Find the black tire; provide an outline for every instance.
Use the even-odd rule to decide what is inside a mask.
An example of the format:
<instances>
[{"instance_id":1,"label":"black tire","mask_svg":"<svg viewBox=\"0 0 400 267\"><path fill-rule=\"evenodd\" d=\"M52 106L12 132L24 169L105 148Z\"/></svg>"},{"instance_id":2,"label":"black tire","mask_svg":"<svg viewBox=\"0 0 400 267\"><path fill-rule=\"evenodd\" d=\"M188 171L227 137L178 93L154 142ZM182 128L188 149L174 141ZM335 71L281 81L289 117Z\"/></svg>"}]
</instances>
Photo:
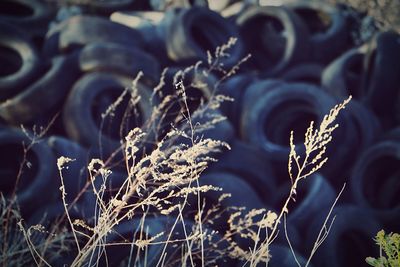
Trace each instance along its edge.
<instances>
[{"instance_id":1,"label":"black tire","mask_svg":"<svg viewBox=\"0 0 400 267\"><path fill-rule=\"evenodd\" d=\"M336 193L334 189L324 176L316 173L299 184L296 196L295 196L297 204L293 203L293 208L289 207L288 223L299 229L299 233L304 233L308 226L310 221L317 215L328 210L332 205L336 197ZM290 185L286 184L283 188L285 198L288 196ZM282 206L280 204L277 208Z\"/></svg>"},{"instance_id":2,"label":"black tire","mask_svg":"<svg viewBox=\"0 0 400 267\"><path fill-rule=\"evenodd\" d=\"M276 178L273 172L272 167L269 162L260 150L256 147L244 143L238 140L235 140L230 144L231 150L224 153L218 162L210 166L210 172L221 172L230 173L244 180L253 187L254 191L256 191L260 199L267 205L272 205L275 197L276 187Z\"/></svg>"},{"instance_id":3,"label":"black tire","mask_svg":"<svg viewBox=\"0 0 400 267\"><path fill-rule=\"evenodd\" d=\"M317 87L305 84L287 84L276 82L277 88L272 90L264 86L258 88L254 87L255 92L251 92L250 87L244 100L242 116L241 117L241 135L246 141L259 147L266 152L267 156L275 161L286 161L289 154L289 138L290 130L294 130L297 135L302 137L312 119L317 123L322 120L323 116L329 112L330 107L334 107L335 100L323 92ZM301 140L297 139L295 134L295 143ZM274 131L269 134L265 131ZM305 124L300 125L299 121ZM296 120L292 119L297 116ZM288 120L289 117L292 121Z\"/></svg>"},{"instance_id":4,"label":"black tire","mask_svg":"<svg viewBox=\"0 0 400 267\"><path fill-rule=\"evenodd\" d=\"M102 71L107 72L111 72L128 76L135 77L139 71L143 72L145 78L149 79L149 81L154 83L158 81L161 73L159 64L155 58L140 49L133 47L122 46L122 45L111 43L93 43L85 46L80 53L79 62L81 71L86 72Z\"/></svg>"},{"instance_id":5,"label":"black tire","mask_svg":"<svg viewBox=\"0 0 400 267\"><path fill-rule=\"evenodd\" d=\"M232 125L227 119L223 119L223 120L216 123L210 127L203 130L195 131L195 138L209 138L214 140L221 141L225 142L229 144L233 140L235 136L234 130ZM202 126L206 126L215 119L221 118L225 117L217 110L209 109L205 111L205 112L198 116L192 116L192 121L193 125L198 125L198 130Z\"/></svg>"},{"instance_id":6,"label":"black tire","mask_svg":"<svg viewBox=\"0 0 400 267\"><path fill-rule=\"evenodd\" d=\"M0 2L0 20L8 22L22 29L26 29L26 34L33 38L37 37L41 38L46 34L47 28L50 22L56 13L56 9L48 3L44 1L36 0L5 0Z\"/></svg>"},{"instance_id":7,"label":"black tire","mask_svg":"<svg viewBox=\"0 0 400 267\"><path fill-rule=\"evenodd\" d=\"M255 191L255 189L245 180L235 174L219 171L217 172L210 172L200 177L199 182L200 186L205 185L212 185L210 186L221 188L221 191L210 190L201 194L201 201L205 206L205 210L211 209L215 205L220 205L220 211L215 218L210 218L212 221L212 227L220 233L225 233L229 228L228 221L232 212L234 212L236 208L245 207L243 214L253 209L259 209L266 208L262 200ZM244 248L248 247L249 240L243 239L236 233L233 237L240 246ZM198 200L196 195L191 195L188 203L190 206L197 207L197 202ZM219 204L219 200L222 194L230 194L231 196L223 200ZM197 208L194 208L193 212L196 212ZM261 219L260 215L257 219ZM254 231L258 230L253 228Z\"/></svg>"},{"instance_id":8,"label":"black tire","mask_svg":"<svg viewBox=\"0 0 400 267\"><path fill-rule=\"evenodd\" d=\"M299 64L285 71L280 75L279 74L279 78L287 82L296 82L314 84L312 85L320 86L321 84L321 78L323 70L323 69L322 65L310 63L302 63L304 64Z\"/></svg>"},{"instance_id":9,"label":"black tire","mask_svg":"<svg viewBox=\"0 0 400 267\"><path fill-rule=\"evenodd\" d=\"M111 15L110 18L113 21L127 26L135 29L139 31L142 35L144 40L144 44L143 46L145 50L154 56L162 67L166 67L174 63L168 58L165 41L166 40L165 25L161 22L165 16L165 12L149 11L130 11L128 12L116 12Z\"/></svg>"},{"instance_id":10,"label":"black tire","mask_svg":"<svg viewBox=\"0 0 400 267\"><path fill-rule=\"evenodd\" d=\"M93 13L97 15L108 16L113 12L130 8L134 8L137 3L141 1L139 0L113 0L107 1L97 0L93 0L91 1L83 2L81 6L85 8L89 13Z\"/></svg>"},{"instance_id":11,"label":"black tire","mask_svg":"<svg viewBox=\"0 0 400 267\"><path fill-rule=\"evenodd\" d=\"M229 172L218 171L216 172L210 172L201 176L199 180L199 185L209 185L221 188L221 190L219 191L210 190L201 194L203 200L201 201L206 203L206 207L210 207L217 204L219 199L222 194L231 194L231 197L225 198L220 205L225 208L232 207L245 207L247 210L264 208L264 204L252 186L246 181L237 175ZM213 224L217 230L225 229L228 217L226 218L215 220ZM192 203L197 203L197 196L195 195L190 196ZM225 212L224 216L229 216L229 214Z\"/></svg>"},{"instance_id":12,"label":"black tire","mask_svg":"<svg viewBox=\"0 0 400 267\"><path fill-rule=\"evenodd\" d=\"M245 90L245 91L241 97L242 98L241 103L240 112L238 115L240 116L239 121L239 127L241 127L240 122L241 124L241 117L242 115L248 107L249 103L255 103L260 98L264 95L273 90L279 89L281 86L285 84L285 82L281 80L275 79L262 79L264 80L259 80L255 81L248 86Z\"/></svg>"},{"instance_id":13,"label":"black tire","mask_svg":"<svg viewBox=\"0 0 400 267\"><path fill-rule=\"evenodd\" d=\"M400 35L395 32L382 32L376 38L376 49L369 54L369 68L367 74L367 90L365 102L380 118L385 128L396 126L394 116L399 99L400 81Z\"/></svg>"},{"instance_id":14,"label":"black tire","mask_svg":"<svg viewBox=\"0 0 400 267\"><path fill-rule=\"evenodd\" d=\"M234 129L231 123L217 110L208 108L209 109L204 109L200 112L195 111L191 117L191 122L194 127L193 137L195 142L197 142L200 140L209 139L224 142L228 144L235 138L235 134ZM177 128L182 130L186 133L186 137L182 136L178 136L177 138L174 138L172 143L175 145L185 145L192 146L192 140L187 137L191 137L191 129L188 125L188 121L184 119L178 122ZM220 153L211 153L208 155L213 157L218 158L223 154ZM212 121L216 120L216 122Z\"/></svg>"},{"instance_id":15,"label":"black tire","mask_svg":"<svg viewBox=\"0 0 400 267\"><path fill-rule=\"evenodd\" d=\"M353 141L353 147L351 155L352 159L348 161L349 168L354 162L354 161L360 154L363 151L373 144L382 134L382 128L380 123L378 119L374 113L369 110L366 106L354 99L352 99L346 108L345 112L348 114L351 121L354 126L355 130L356 137Z\"/></svg>"},{"instance_id":16,"label":"black tire","mask_svg":"<svg viewBox=\"0 0 400 267\"><path fill-rule=\"evenodd\" d=\"M222 193L228 193L233 195L229 198L228 198L223 201L223 205L226 207L232 206L239 207L245 207L248 209L259 208L263 208L264 206L263 202L254 189L248 182L241 177L235 174L226 172L211 172L202 176L199 180L200 185L210 185L222 188L222 191L209 191L202 194L205 199L209 199L212 203L216 203Z\"/></svg>"},{"instance_id":17,"label":"black tire","mask_svg":"<svg viewBox=\"0 0 400 267\"><path fill-rule=\"evenodd\" d=\"M36 79L40 74L43 67L40 61L38 53L32 42L28 40L20 30L7 23L0 21L0 61L2 62L0 68L0 101L4 100L15 95Z\"/></svg>"},{"instance_id":18,"label":"black tire","mask_svg":"<svg viewBox=\"0 0 400 267\"><path fill-rule=\"evenodd\" d=\"M193 123L207 123L211 116L221 116L220 112L217 110L206 109L206 105L212 96L219 93L214 89L218 79L211 73L204 75L204 68L192 69L188 71L183 75L178 75L185 70L177 67L171 67L167 69L163 78L164 84L162 88L159 92L160 98L165 98L170 99L164 109L164 114L160 121L160 128L158 133L159 137L163 137L171 128L171 124L179 127L178 128L187 126L187 121L182 118L182 113L187 115L187 110L185 102L183 101L182 88L178 83L182 82L185 92L187 106L192 118L195 122ZM216 126L223 126L221 133L226 131L231 132L232 127L228 121L224 121ZM195 116L195 112L200 108L203 108L203 117L198 112ZM189 140L180 137L177 144L181 141L184 143ZM211 132L216 132L216 129L211 129ZM223 140L225 139L224 135L222 135ZM228 133L229 137L232 133Z\"/></svg>"},{"instance_id":19,"label":"black tire","mask_svg":"<svg viewBox=\"0 0 400 267\"><path fill-rule=\"evenodd\" d=\"M363 83L365 74L364 59L367 46L365 46L358 48L353 48L331 62L324 70L322 76L322 88L333 96L341 98L346 98L351 94L355 99L362 100L365 96L365 89Z\"/></svg>"},{"instance_id":20,"label":"black tire","mask_svg":"<svg viewBox=\"0 0 400 267\"><path fill-rule=\"evenodd\" d=\"M219 61L227 68L230 68L239 62L243 55L244 49L242 41L237 28L234 24L231 24L218 14L205 8L195 7L188 9L175 9L166 14L165 24L166 22L166 46L169 57L174 61L185 62L190 62L194 63L198 60L202 60L207 63L207 50L213 55L216 47L227 43L229 38L233 37L237 38L237 43L227 51L230 56Z\"/></svg>"},{"instance_id":21,"label":"black tire","mask_svg":"<svg viewBox=\"0 0 400 267\"><path fill-rule=\"evenodd\" d=\"M168 0L150 0L150 6L151 6L153 10L160 11L165 11L167 10L175 7L180 8L202 7L208 8L208 1L206 0L192 0L183 2L183 0L181 3L177 2L176 4Z\"/></svg>"},{"instance_id":22,"label":"black tire","mask_svg":"<svg viewBox=\"0 0 400 267\"><path fill-rule=\"evenodd\" d=\"M371 209L373 214L383 222L389 225L399 227L395 224L400 220L399 190L400 186L399 182L400 172L400 143L396 140L385 140L374 145L367 149L359 158L352 171L351 184L352 194L356 203L362 207Z\"/></svg>"},{"instance_id":23,"label":"black tire","mask_svg":"<svg viewBox=\"0 0 400 267\"><path fill-rule=\"evenodd\" d=\"M398 127L391 129L392 130L386 132L380 136L379 141L387 141L385 140L400 142L400 127Z\"/></svg>"},{"instance_id":24,"label":"black tire","mask_svg":"<svg viewBox=\"0 0 400 267\"><path fill-rule=\"evenodd\" d=\"M249 6L253 6L245 1L238 1L228 6L219 12L222 16L232 23L236 23L237 18L243 13L244 13ZM216 2L218 1L213 1Z\"/></svg>"},{"instance_id":25,"label":"black tire","mask_svg":"<svg viewBox=\"0 0 400 267\"><path fill-rule=\"evenodd\" d=\"M254 85L254 91L248 89L244 99L243 110L241 118L241 128L240 132L241 136L245 141L261 148L269 159L274 162L274 166L277 176L287 180L286 166L289 153L289 143L290 131L294 130L294 142L302 145L304 134L309 125L312 120L318 125L329 111L335 104L336 100L324 92L318 87L307 84L296 83L288 84L275 82L275 88L270 88L263 86L257 87ZM339 171L339 166L345 163L349 155L349 149L354 139L353 126L347 114L344 113L339 115L337 122L342 126L333 133L333 141L327 148L326 155L332 159L322 168L322 173L326 174L329 179L335 175L335 171ZM303 146L297 146L297 148L303 150ZM304 152L298 150L300 154Z\"/></svg>"},{"instance_id":26,"label":"black tire","mask_svg":"<svg viewBox=\"0 0 400 267\"><path fill-rule=\"evenodd\" d=\"M40 116L48 114L50 112L59 111L60 107L72 86L79 76L80 72L78 66L78 57L75 53L70 55L57 57L53 59L51 65L45 74L31 85L21 92L0 105L0 116L9 123L18 125L24 123L32 121Z\"/></svg>"},{"instance_id":27,"label":"black tire","mask_svg":"<svg viewBox=\"0 0 400 267\"><path fill-rule=\"evenodd\" d=\"M40 142L33 145L27 154L27 162L23 168L23 172L16 191L17 197L17 202L20 207L22 215L26 218L30 216L33 212L48 201L52 201L57 193L56 181L57 177L56 168L56 160L51 150L43 143ZM12 193L14 189L21 162L23 161L24 147L31 145L31 140L21 131L10 128L4 128L0 130L0 147L2 151L2 157L0 163L1 170L0 189L6 197L11 197ZM55 189L49 192L49 188Z\"/></svg>"},{"instance_id":28,"label":"black tire","mask_svg":"<svg viewBox=\"0 0 400 267\"><path fill-rule=\"evenodd\" d=\"M245 73L243 74L238 74L228 79L220 85L217 93L227 96L233 99L233 102L227 100L222 103L220 109L222 113L226 116L232 124L234 126L235 130L239 129L239 123L241 111L243 96L245 93L248 86L257 81L256 75Z\"/></svg>"},{"instance_id":29,"label":"black tire","mask_svg":"<svg viewBox=\"0 0 400 267\"><path fill-rule=\"evenodd\" d=\"M307 27L310 34L309 41L311 45L311 57L313 61L324 64L329 62L335 58L347 49L351 45L349 28L347 19L342 11L338 8L330 4L319 1L291 1L287 3L287 7L289 8L299 16ZM323 20L328 20L328 23Z\"/></svg>"},{"instance_id":30,"label":"black tire","mask_svg":"<svg viewBox=\"0 0 400 267\"><path fill-rule=\"evenodd\" d=\"M297 16L289 10L283 7L266 6L262 7L253 6L248 8L237 18L236 22L239 26L241 35L247 44L247 48L252 55L248 63L261 70L264 76L269 77L274 76L293 64L300 62L308 56L309 50L309 44L305 41L308 37L308 31ZM254 31L254 29L261 29L263 32ZM281 34L285 30L285 37Z\"/></svg>"},{"instance_id":31,"label":"black tire","mask_svg":"<svg viewBox=\"0 0 400 267\"><path fill-rule=\"evenodd\" d=\"M51 57L59 53L67 53L91 43L98 42L110 42L130 47L143 47L143 36L136 30L101 17L85 15L79 15L70 18L57 25L47 33L44 48L44 52L47 57Z\"/></svg>"},{"instance_id":32,"label":"black tire","mask_svg":"<svg viewBox=\"0 0 400 267\"><path fill-rule=\"evenodd\" d=\"M85 75L76 82L67 99L63 113L63 119L66 130L70 138L87 147L97 148L100 144L105 155L108 155L121 145L120 140L126 136L121 137L119 130L127 107L130 96L129 92L124 98L123 102L119 105L115 112L117 116L113 117L107 116L104 122L102 132L101 127L102 115L109 107L123 92L125 88L130 88L132 83L131 78L115 74L100 72L94 72ZM132 129L136 126L140 127L144 125L150 117L152 112L152 104L150 100L152 92L149 88L139 82L138 89L141 99L136 107L139 111L133 119L130 124L125 125L124 129L128 130Z\"/></svg>"},{"instance_id":33,"label":"black tire","mask_svg":"<svg viewBox=\"0 0 400 267\"><path fill-rule=\"evenodd\" d=\"M268 266L273 267L290 267L297 266L297 264L295 260L291 250L288 246L272 244L269 249L270 251L271 259L268 263ZM307 259L305 258L297 252L295 251L298 262L303 266L307 263ZM312 267L313 265L312 264L308 265L308 266Z\"/></svg>"},{"instance_id":34,"label":"black tire","mask_svg":"<svg viewBox=\"0 0 400 267\"><path fill-rule=\"evenodd\" d=\"M377 249L373 238L382 227L374 218L372 214L367 210L354 206L338 206L334 209L332 214L336 215L335 220L327 238L319 248L312 261L315 266L328 266L332 267L353 266L364 266L366 257L376 254ZM328 211L326 212L311 222L305 243L306 249L309 254Z\"/></svg>"},{"instance_id":35,"label":"black tire","mask_svg":"<svg viewBox=\"0 0 400 267\"><path fill-rule=\"evenodd\" d=\"M87 150L86 150L78 144L70 140L60 136L51 136L46 140L46 144L51 148L56 158L67 157L74 161L67 163L65 167L62 170L62 175L66 193L67 193L66 198L69 202L70 201L74 200L84 187L86 183L87 169L87 165L89 158L89 154ZM61 187L61 182L59 182L57 188ZM61 201L61 192L59 195Z\"/></svg>"},{"instance_id":36,"label":"black tire","mask_svg":"<svg viewBox=\"0 0 400 267\"><path fill-rule=\"evenodd\" d=\"M235 0L220 0L218 1L208 1L209 3L208 2L209 9L214 10L212 11L220 12L220 13L227 8L232 5L241 1Z\"/></svg>"}]
</instances>

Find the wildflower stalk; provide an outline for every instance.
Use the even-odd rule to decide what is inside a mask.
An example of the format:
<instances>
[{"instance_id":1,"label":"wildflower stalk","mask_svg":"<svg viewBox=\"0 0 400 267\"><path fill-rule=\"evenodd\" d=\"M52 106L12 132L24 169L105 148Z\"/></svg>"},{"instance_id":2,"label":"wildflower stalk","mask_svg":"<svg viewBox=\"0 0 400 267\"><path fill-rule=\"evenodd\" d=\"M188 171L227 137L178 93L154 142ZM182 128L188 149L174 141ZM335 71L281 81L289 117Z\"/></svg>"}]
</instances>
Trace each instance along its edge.
<instances>
[{"instance_id":1,"label":"wildflower stalk","mask_svg":"<svg viewBox=\"0 0 400 267\"><path fill-rule=\"evenodd\" d=\"M305 150L305 154L303 158L297 154L294 142L294 134L291 130L290 137L290 150L288 164L288 171L291 182L291 187L287 198L272 228L271 232L264 242L260 245L258 250L254 251L250 266L256 266L260 261L264 254L268 252L268 247L276 237L277 233L278 227L284 215L288 214L288 206L291 200L295 201L296 191L299 181L306 178L321 168L327 161L329 157L325 157L326 146L332 139L332 133L338 126L338 124L333 124L339 113L348 104L351 99L351 96L331 109L328 115L325 115L317 130L314 127L314 122L312 121L305 134L304 144ZM294 164L297 170L296 175L293 175L293 166Z\"/></svg>"}]
</instances>

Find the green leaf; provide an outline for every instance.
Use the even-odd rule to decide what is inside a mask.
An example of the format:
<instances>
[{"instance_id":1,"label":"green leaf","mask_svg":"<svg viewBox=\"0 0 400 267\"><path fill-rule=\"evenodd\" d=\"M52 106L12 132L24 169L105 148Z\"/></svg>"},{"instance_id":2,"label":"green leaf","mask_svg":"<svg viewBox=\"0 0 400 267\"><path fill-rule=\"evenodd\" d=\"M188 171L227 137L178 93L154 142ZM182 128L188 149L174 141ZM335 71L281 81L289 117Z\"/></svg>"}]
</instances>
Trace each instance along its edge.
<instances>
[{"instance_id":1,"label":"green leaf","mask_svg":"<svg viewBox=\"0 0 400 267\"><path fill-rule=\"evenodd\" d=\"M367 257L365 260L367 261L365 262L372 266L378 267L379 261L376 259L372 257Z\"/></svg>"}]
</instances>

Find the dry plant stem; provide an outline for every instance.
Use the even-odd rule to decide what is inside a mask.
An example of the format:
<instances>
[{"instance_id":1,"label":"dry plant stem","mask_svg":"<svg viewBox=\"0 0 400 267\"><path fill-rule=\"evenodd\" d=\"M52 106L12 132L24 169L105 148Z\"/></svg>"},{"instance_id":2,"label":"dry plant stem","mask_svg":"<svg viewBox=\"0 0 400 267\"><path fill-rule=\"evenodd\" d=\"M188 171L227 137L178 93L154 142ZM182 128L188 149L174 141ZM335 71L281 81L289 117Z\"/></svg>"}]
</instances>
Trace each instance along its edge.
<instances>
[{"instance_id":1,"label":"dry plant stem","mask_svg":"<svg viewBox=\"0 0 400 267\"><path fill-rule=\"evenodd\" d=\"M197 197L198 215L198 219L199 227L201 242L201 263L202 267L204 267L204 239L202 225L202 220L201 199L201 192L199 189L200 185L199 184L198 179L196 179L197 187ZM196 145L195 144L194 138L195 129L194 129L192 121L189 107L187 102L187 98L185 88L183 84L183 80L176 86L179 86L182 92L183 97L183 101L185 105L185 108L187 112L187 123L190 125L191 137L192 146ZM189 244L188 245L189 254L192 266L194 266ZM185 229L184 222L182 215L182 211L180 208L179 212L182 219L183 228ZM189 165L191 166L196 163L193 163ZM185 235L186 237L186 232Z\"/></svg>"},{"instance_id":2,"label":"dry plant stem","mask_svg":"<svg viewBox=\"0 0 400 267\"><path fill-rule=\"evenodd\" d=\"M63 206L65 210L65 215L66 213L67 218L72 229L73 234L77 249L78 249L78 253L80 253L80 247L77 236L76 235L76 231L74 227L74 225L69 214L68 208L68 204L66 202L66 195L64 183L62 173L62 168L59 167L59 174L61 179L61 185L60 189L62 193L62 198Z\"/></svg>"},{"instance_id":3,"label":"dry plant stem","mask_svg":"<svg viewBox=\"0 0 400 267\"><path fill-rule=\"evenodd\" d=\"M285 213L284 218L284 230L285 236L287 241L292 254L295 260L296 264L300 267L301 267L301 265L298 260L296 255L289 238L287 230L287 217Z\"/></svg>"},{"instance_id":4,"label":"dry plant stem","mask_svg":"<svg viewBox=\"0 0 400 267\"><path fill-rule=\"evenodd\" d=\"M182 212L184 208L187 203L188 195L185 195L185 197L182 205L180 203L178 208L179 212L179 216L176 218L174 223L167 238L167 239L164 244L163 250L161 254L162 255L164 255L168 244L170 241L174 230L180 218L185 232L185 240L188 242L188 240L186 230L184 223L184 219L182 215ZM163 266L162 260L163 261L165 261L165 257L160 257L160 258L156 266L157 267L158 267L161 262L161 266ZM189 255L192 266L194 266L193 257L192 259L192 255L189 251ZM191 181L188 185L189 189L191 186ZM188 244L188 249L190 248L189 243L186 244Z\"/></svg>"},{"instance_id":5,"label":"dry plant stem","mask_svg":"<svg viewBox=\"0 0 400 267\"><path fill-rule=\"evenodd\" d=\"M33 127L33 136L30 135L23 125L21 125L21 129L30 140L29 146L22 142L23 150L23 157L18 170L15 185L13 189L12 193L10 197L10 202L6 209L7 209L7 213L5 223L2 227L4 229L8 229L8 224L11 215L12 207L15 203L17 199L16 194L18 187L19 182L23 173L24 168L27 163L27 155L28 153L36 143L40 142L40 139L44 137L59 115L59 113L56 113L45 128L40 128L38 133L36 130L36 126ZM9 232L5 231L3 245L3 259L4 257L3 267L7 267L7 258L6 254L8 250L8 233Z\"/></svg>"},{"instance_id":6,"label":"dry plant stem","mask_svg":"<svg viewBox=\"0 0 400 267\"><path fill-rule=\"evenodd\" d=\"M192 266L194 267L195 266L194 263L191 248L191 244L190 246L188 235L187 233L185 224L184 219L182 213L183 210L181 206L179 208L179 217L181 220L183 229L186 242L188 250L188 253L191 265ZM203 257L202 259L202 265L203 263ZM203 252L203 249L202 250Z\"/></svg>"},{"instance_id":7,"label":"dry plant stem","mask_svg":"<svg viewBox=\"0 0 400 267\"><path fill-rule=\"evenodd\" d=\"M295 196L298 183L300 180L305 178L321 168L326 162L328 158L321 159L326 150L325 144L326 145L332 140L331 134L339 125L330 126L338 115L340 110L345 108L345 105L351 100L351 96L341 104L334 107L331 111L329 115L326 115L320 125L319 129L313 129L313 123L312 121L305 135L305 143L306 153L303 161L300 165L300 156L297 156L294 143L293 142L293 131L291 132L290 141L291 151L289 157L289 174L291 178L292 184L289 195L286 200L267 241L269 243L274 236L277 230L277 228L284 214L288 212L287 208L290 201ZM292 159L294 161L298 169L295 179L293 179L291 168ZM309 158L312 152L318 152L318 153L309 163ZM310 171L303 173L308 166L313 167Z\"/></svg>"},{"instance_id":8,"label":"dry plant stem","mask_svg":"<svg viewBox=\"0 0 400 267\"><path fill-rule=\"evenodd\" d=\"M305 267L309 266L310 263L312 258L318 249L322 244L328 236L331 228L333 225L335 219L335 215L332 219L328 227L328 222L330 218L334 208L336 206L337 202L340 198L345 188L346 184L344 184L341 190L337 196L335 200L331 206L329 211L321 228L317 238L310 253L310 255L305 265L303 266ZM284 216L284 226L285 236L290 248L292 254L298 266L301 267L301 265L298 260L290 241L287 230L287 226L286 213Z\"/></svg>"},{"instance_id":9,"label":"dry plant stem","mask_svg":"<svg viewBox=\"0 0 400 267\"><path fill-rule=\"evenodd\" d=\"M336 215L333 217L328 227L328 222L332 214L333 210L336 205L346 186L346 184L344 184L342 188L331 207L328 214L327 215L318 235L306 264L305 263L305 267L307 267L310 263L312 258L318 249L328 236L331 228L334 222Z\"/></svg>"},{"instance_id":10,"label":"dry plant stem","mask_svg":"<svg viewBox=\"0 0 400 267\"><path fill-rule=\"evenodd\" d=\"M183 203L178 206L179 214L165 244L162 256L157 265L164 264L166 257L165 253L167 244L171 242L172 232L179 220L183 223L188 250L188 256L193 267L192 246L188 240L200 239L201 255L202 266L205 267L204 236L202 223L203 217L201 206L200 189L197 179L212 157L206 156L206 160L199 158L204 156L204 150L208 153L217 151L217 147L226 146L223 142L214 141L195 136L200 129L196 129L198 125L193 125L186 94L182 79L176 86L184 104L180 120L184 118L187 122L181 130L175 129L167 135L166 142L172 140L171 136L177 137L176 133L191 140L191 147L184 149L179 149L177 154L172 150L174 158L169 158L170 152L162 151L158 145L158 153L164 157L160 160L166 160L166 165L176 169L170 178L172 182L167 182L170 187L185 186L179 189L185 194ZM118 150L125 149L126 157L125 161L128 177L118 191L115 198L109 203L102 201L102 188L98 192L93 185L94 178L102 171L106 171L104 162L100 161L101 168L93 173L89 171L94 193L97 200L96 207L98 214L92 234L85 245L79 249L78 255L74 260L71 266L78 266L86 262L89 256L93 255L95 249L101 245L104 238L114 226L123 220L131 218L135 214L137 209L152 205L153 198L159 202L168 200L171 196L159 199L157 193L164 192L162 186L159 191L148 191L145 198L132 204L127 201L135 197L136 193L141 197L139 193L143 187L145 191L148 180L158 175L157 169L152 164L157 164L153 159L152 153L137 162L135 153L139 150L135 144L137 137L141 135L135 128L131 137L133 139L128 141L129 133L126 140ZM190 191L192 180L197 180L197 187L190 192L197 192L198 212L197 217L200 234L188 236L182 213L187 203L188 194L183 189ZM219 58L225 55L225 51L232 43L217 49L213 63L209 65L208 74L214 69L222 71L222 65L218 62ZM200 110L196 111L196 115L203 114L207 108L214 108L221 99L210 99ZM127 88L119 99L103 114L103 118L112 113L128 90ZM244 62L248 56L228 72L223 72L225 79L235 73L240 64ZM137 105L138 96L132 87L130 104ZM79 233L73 225L71 218L67 215L73 230L75 239L78 245L76 233ZM180 163L174 159L178 156L186 165L185 169L178 168ZM137 170L147 162L151 165L142 168L143 172ZM160 180L165 179L165 174L160 173ZM133 88L139 78L140 74L133 83ZM160 144L165 143L163 138ZM152 240L149 244L155 244ZM155 95L157 89L153 91ZM157 153L153 156L157 157Z\"/></svg>"},{"instance_id":11,"label":"dry plant stem","mask_svg":"<svg viewBox=\"0 0 400 267\"><path fill-rule=\"evenodd\" d=\"M278 226L283 216L288 213L288 206L291 200L295 201L296 189L300 180L304 179L321 168L325 164L328 159L325 155L326 150L326 146L332 139L332 133L338 126L338 124L333 125L333 123L341 111L351 99L351 96L331 109L328 115L325 115L317 130L314 127L314 122L312 121L305 134L304 144L305 150L305 155L303 159L297 154L292 131L290 135L290 151L288 163L288 172L292 184L287 198L274 224L270 234L260 246L258 250L252 252L251 266L256 266L260 262L262 257L268 250L268 245L271 244L277 233ZM295 176L293 174L293 161L297 169L297 172Z\"/></svg>"},{"instance_id":12,"label":"dry plant stem","mask_svg":"<svg viewBox=\"0 0 400 267\"><path fill-rule=\"evenodd\" d=\"M21 231L22 231L26 241L29 249L34 260L37 266L41 266L42 261L46 266L51 267L51 266L40 254L36 249L34 244L31 242L29 230L28 228L28 232L26 231L22 225L22 221L18 222L18 225ZM36 258L37 256L40 260L40 262L39 263Z\"/></svg>"}]
</instances>

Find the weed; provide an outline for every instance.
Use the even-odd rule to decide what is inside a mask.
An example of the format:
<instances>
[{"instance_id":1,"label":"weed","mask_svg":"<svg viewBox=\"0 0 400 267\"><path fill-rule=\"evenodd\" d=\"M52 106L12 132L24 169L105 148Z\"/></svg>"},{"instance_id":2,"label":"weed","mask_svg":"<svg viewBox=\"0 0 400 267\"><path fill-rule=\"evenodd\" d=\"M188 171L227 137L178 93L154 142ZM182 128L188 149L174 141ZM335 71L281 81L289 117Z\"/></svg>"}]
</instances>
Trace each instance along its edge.
<instances>
[{"instance_id":1,"label":"weed","mask_svg":"<svg viewBox=\"0 0 400 267\"><path fill-rule=\"evenodd\" d=\"M386 234L384 230L380 230L377 234L375 238L376 244L379 245L380 250L380 254L379 258L367 257L366 261L369 265L377 267L400 267L400 234L396 233L392 233Z\"/></svg>"},{"instance_id":2,"label":"weed","mask_svg":"<svg viewBox=\"0 0 400 267\"><path fill-rule=\"evenodd\" d=\"M69 203L65 197L67 193L63 184L63 171L73 159L62 157L58 159L57 163L62 185L60 189L66 217L70 231L67 235L52 229L45 242L34 242L32 231L43 229L38 226L26 229L19 218L15 219L27 246L23 251L39 266L49 266L51 261L46 258L51 250L51 244L59 244L63 240L68 240L68 248L78 251L70 266L97 266L103 259L108 260L107 249L114 246L127 246L130 250L129 262L149 264L157 266L195 266L197 262L202 266L216 265L218 261L227 257L244 261L245 265L256 266L260 263L268 264L270 258L269 247L278 235L278 226L288 213L288 203L295 200L298 183L320 169L328 159L325 155L326 146L332 139L331 133L339 126L333 124L339 113L350 100L350 98L333 108L316 129L312 121L306 133L304 142L305 156L298 155L293 140L293 131L290 136L290 148L288 171L291 181L291 187L286 201L279 214L263 209L246 210L242 207L230 207L224 210L221 204L230 194L222 194L218 202L209 207L201 195L209 190L218 191L222 188L205 185L200 186L199 179L210 163L217 161L216 154L230 148L228 143L208 138L203 133L225 119L223 116L210 116L208 111L218 109L221 102L228 99L217 92L218 81L208 99L202 99L197 109L192 111L188 104L189 90L205 86L199 78L197 83L183 84L184 78L190 71L194 71L206 77L213 72L219 72L222 80L234 74L238 68L248 57L246 57L230 70L224 70L221 57L229 56L228 50L235 43L234 39L217 49L214 55L209 53L208 64L204 70L200 71L200 62L176 74L174 79L176 88L176 93L162 97L163 101L154 107L150 120L141 128L132 129L121 141L121 145L109 159L92 159L87 168L88 180L85 190L91 188L96 200L94 217L87 221L73 219L69 212L77 200ZM113 171L112 158L118 152L122 152L124 156L123 165L126 179L110 196L108 182ZM136 86L141 74L132 83L132 88L127 88L103 115L103 119L107 116L111 116L124 97L131 97L127 110L132 111L140 100ZM227 229L223 234L212 230L213 220L221 216L222 212L230 212ZM155 218L160 221L166 221L161 231L149 235L146 223ZM310 259L329 232L326 221L311 254ZM125 238L122 233L118 233L118 226L132 222L130 238ZM176 103L181 108L174 119L169 121L166 115ZM161 88L165 83L162 75L159 85L154 88L152 97L162 94ZM194 210L188 205L189 196L194 196L196 200L194 217L188 210ZM156 261L147 257L153 247L160 248ZM253 245L249 248L239 247L238 239L244 239ZM161 135L157 134L165 124L171 123L171 127ZM177 245L181 247L180 253L169 253ZM124 242L109 239L110 235L123 238ZM199 118L206 118L206 123L193 123ZM181 237L176 237L175 232L182 226ZM144 149L149 142L153 145L151 150ZM2 254L9 254L8 250Z\"/></svg>"}]
</instances>

